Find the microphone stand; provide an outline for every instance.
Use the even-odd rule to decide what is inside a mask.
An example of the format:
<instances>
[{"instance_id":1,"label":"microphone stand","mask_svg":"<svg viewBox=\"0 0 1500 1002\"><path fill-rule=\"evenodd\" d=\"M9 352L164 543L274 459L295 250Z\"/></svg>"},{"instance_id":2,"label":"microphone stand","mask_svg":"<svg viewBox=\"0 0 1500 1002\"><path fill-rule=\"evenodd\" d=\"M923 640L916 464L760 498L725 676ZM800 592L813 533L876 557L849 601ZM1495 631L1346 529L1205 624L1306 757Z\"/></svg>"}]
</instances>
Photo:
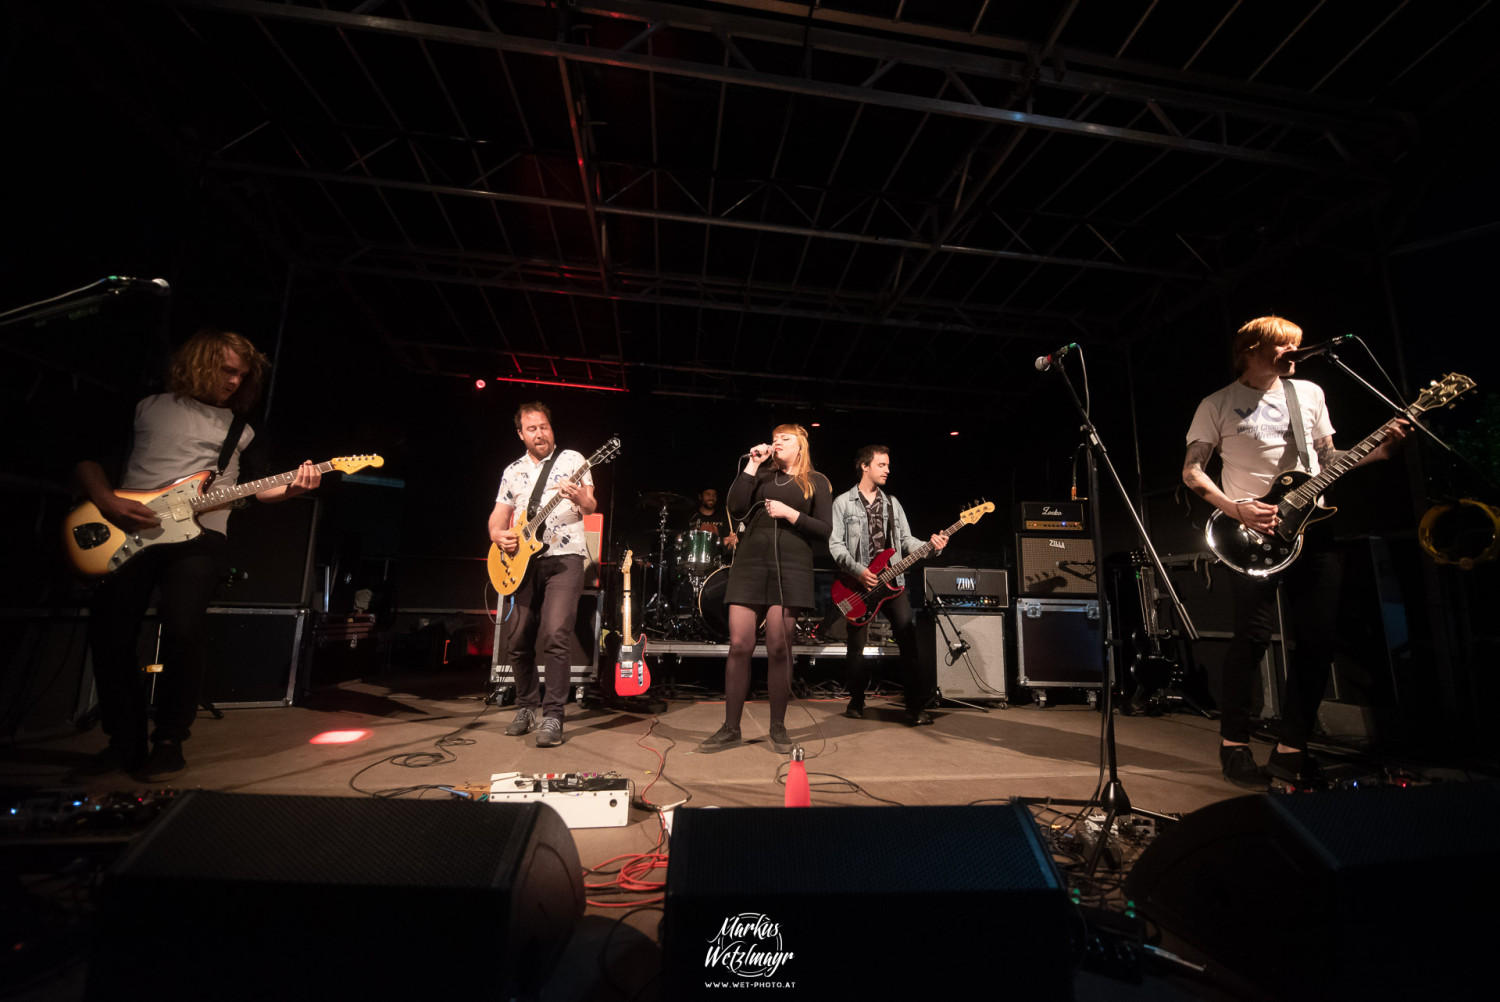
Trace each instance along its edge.
<instances>
[{"instance_id":1,"label":"microphone stand","mask_svg":"<svg viewBox=\"0 0 1500 1002\"><path fill-rule=\"evenodd\" d=\"M1106 589L1103 576L1096 571L1095 583L1101 623L1102 685L1101 704L1104 732L1102 769L1107 769L1108 779L1093 798L1082 805L1086 810L1096 805L1105 809L1106 816L1086 866L1086 875L1093 876L1116 821L1121 815L1135 814L1163 821L1172 820L1166 816L1133 808L1119 776L1113 711L1114 659L1109 632L1104 626L1109 622ZM1159 579L1170 595L1188 635L1193 639L1199 638L1191 620L1167 577L1164 567L1088 413L1062 364L1051 366L1062 378L1082 422L1080 428L1088 448L1089 515L1097 569L1103 553L1098 470L1101 465L1108 471L1122 501L1134 520L1140 538L1159 574Z\"/></svg>"}]
</instances>

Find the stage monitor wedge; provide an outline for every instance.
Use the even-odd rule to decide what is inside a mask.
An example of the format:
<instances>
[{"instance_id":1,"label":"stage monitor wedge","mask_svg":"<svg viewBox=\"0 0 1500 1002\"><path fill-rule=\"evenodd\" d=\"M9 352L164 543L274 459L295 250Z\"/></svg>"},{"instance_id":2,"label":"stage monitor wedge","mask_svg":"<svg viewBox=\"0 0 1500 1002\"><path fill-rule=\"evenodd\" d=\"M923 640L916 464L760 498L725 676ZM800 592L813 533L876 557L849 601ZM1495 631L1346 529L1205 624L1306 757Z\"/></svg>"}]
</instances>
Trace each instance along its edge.
<instances>
[{"instance_id":1,"label":"stage monitor wedge","mask_svg":"<svg viewBox=\"0 0 1500 1002\"><path fill-rule=\"evenodd\" d=\"M317 998L535 998L573 933L585 905L579 857L571 834L555 810L545 805L262 795L191 791L175 802L119 857L106 878L86 997L103 1000L143 995L163 1000Z\"/></svg>"},{"instance_id":2,"label":"stage monitor wedge","mask_svg":"<svg viewBox=\"0 0 1500 1002\"><path fill-rule=\"evenodd\" d=\"M1465 997L1492 978L1493 922L1485 919L1500 887L1494 860L1500 829L1500 781L1471 782L1238 797L1197 810L1166 830L1139 857L1125 883L1126 892L1150 920L1190 945L1205 961L1229 971L1277 999L1427 999Z\"/></svg>"},{"instance_id":3,"label":"stage monitor wedge","mask_svg":"<svg viewBox=\"0 0 1500 1002\"><path fill-rule=\"evenodd\" d=\"M664 999L718 997L735 988L794 988L798 998L926 999L943 992L942 985L990 986L1008 999L1071 999L1077 916L1029 810L1019 804L970 806L686 809L676 811L666 889ZM871 953L872 943L887 941L898 947Z\"/></svg>"}]
</instances>

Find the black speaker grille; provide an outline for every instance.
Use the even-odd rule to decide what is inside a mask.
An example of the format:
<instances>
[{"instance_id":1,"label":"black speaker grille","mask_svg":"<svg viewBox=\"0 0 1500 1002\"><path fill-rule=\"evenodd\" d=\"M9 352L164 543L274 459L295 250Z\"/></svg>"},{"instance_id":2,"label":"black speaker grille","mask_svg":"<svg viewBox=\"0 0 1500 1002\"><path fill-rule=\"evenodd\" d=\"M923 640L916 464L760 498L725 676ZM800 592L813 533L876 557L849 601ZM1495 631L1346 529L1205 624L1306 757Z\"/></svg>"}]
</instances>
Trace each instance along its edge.
<instances>
[{"instance_id":1,"label":"black speaker grille","mask_svg":"<svg viewBox=\"0 0 1500 1002\"><path fill-rule=\"evenodd\" d=\"M294 884L444 888L496 888L510 879L527 844L526 833L537 824L541 804L508 805L213 793L197 790L172 807L117 865L117 872L131 876Z\"/></svg>"},{"instance_id":2,"label":"black speaker grille","mask_svg":"<svg viewBox=\"0 0 1500 1002\"><path fill-rule=\"evenodd\" d=\"M793 810L780 808L698 809L679 812L674 832L672 864L668 874L668 894L690 888L694 894L713 895L748 892L811 895L827 894L956 893L974 891L1044 890L1060 887L1026 809L1007 805L982 805L970 807L877 808L863 807Z\"/></svg>"},{"instance_id":3,"label":"black speaker grille","mask_svg":"<svg viewBox=\"0 0 1500 1002\"><path fill-rule=\"evenodd\" d=\"M1271 805L1322 849L1327 863L1335 869L1486 856L1494 852L1500 830L1500 783L1471 782L1442 784L1406 789L1395 787L1330 792L1318 795L1271 798Z\"/></svg>"}]
</instances>

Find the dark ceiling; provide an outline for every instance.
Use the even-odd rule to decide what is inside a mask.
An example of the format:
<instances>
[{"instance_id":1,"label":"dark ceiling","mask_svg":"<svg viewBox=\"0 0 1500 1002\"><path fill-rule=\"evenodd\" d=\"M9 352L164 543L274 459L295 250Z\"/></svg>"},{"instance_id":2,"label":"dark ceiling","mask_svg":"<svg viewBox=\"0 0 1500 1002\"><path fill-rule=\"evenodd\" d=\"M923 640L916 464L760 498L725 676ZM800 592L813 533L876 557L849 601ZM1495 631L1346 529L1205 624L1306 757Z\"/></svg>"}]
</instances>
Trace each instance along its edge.
<instances>
[{"instance_id":1,"label":"dark ceiling","mask_svg":"<svg viewBox=\"0 0 1500 1002\"><path fill-rule=\"evenodd\" d=\"M1497 8L1488 0L1246 3L1241 0L843 0L808 3L732 0L717 3L353 0L291 4L237 0L38 4L9 15L25 39L44 39L135 134L235 217L294 272L343 291L350 309L407 372L525 379L786 405L988 412L1019 391L1034 357L1064 343L1132 345L1312 242L1376 253L1442 234L1413 231L1409 213L1455 149L1472 142L1493 98ZM127 151L99 148L103 168Z\"/></svg>"}]
</instances>

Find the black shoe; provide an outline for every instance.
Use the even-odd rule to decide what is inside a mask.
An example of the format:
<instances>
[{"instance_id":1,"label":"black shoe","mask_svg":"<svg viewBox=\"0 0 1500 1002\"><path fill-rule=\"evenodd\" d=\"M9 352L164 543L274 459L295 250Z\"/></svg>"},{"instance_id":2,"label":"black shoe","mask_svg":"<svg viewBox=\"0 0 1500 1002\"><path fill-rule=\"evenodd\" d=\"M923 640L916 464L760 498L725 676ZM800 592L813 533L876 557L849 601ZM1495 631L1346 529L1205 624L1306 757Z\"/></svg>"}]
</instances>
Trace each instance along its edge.
<instances>
[{"instance_id":1,"label":"black shoe","mask_svg":"<svg viewBox=\"0 0 1500 1002\"><path fill-rule=\"evenodd\" d=\"M784 725L774 724L769 727L769 738L773 747L778 754L788 754L792 751L793 745Z\"/></svg>"},{"instance_id":2,"label":"black shoe","mask_svg":"<svg viewBox=\"0 0 1500 1002\"><path fill-rule=\"evenodd\" d=\"M864 709L863 705L857 706L851 703L842 714L846 717L852 719L864 719Z\"/></svg>"},{"instance_id":3,"label":"black shoe","mask_svg":"<svg viewBox=\"0 0 1500 1002\"><path fill-rule=\"evenodd\" d=\"M1221 745L1219 755L1224 778L1235 785L1248 789L1265 790L1268 784L1267 776L1256 764L1251 749L1246 745Z\"/></svg>"},{"instance_id":4,"label":"black shoe","mask_svg":"<svg viewBox=\"0 0 1500 1002\"><path fill-rule=\"evenodd\" d=\"M151 781L171 777L185 770L186 766L180 742L169 739L158 739L154 744L144 764L136 774L141 779Z\"/></svg>"},{"instance_id":5,"label":"black shoe","mask_svg":"<svg viewBox=\"0 0 1500 1002\"><path fill-rule=\"evenodd\" d=\"M147 760L144 744L134 745L112 741L106 747L70 770L69 776L85 778L102 776L117 772L131 773L139 770Z\"/></svg>"},{"instance_id":6,"label":"black shoe","mask_svg":"<svg viewBox=\"0 0 1500 1002\"><path fill-rule=\"evenodd\" d=\"M907 712L905 716L905 721L908 726L913 726L932 725L934 722L932 717L924 710L913 713Z\"/></svg>"},{"instance_id":7,"label":"black shoe","mask_svg":"<svg viewBox=\"0 0 1500 1002\"><path fill-rule=\"evenodd\" d=\"M530 708L519 708L512 721L505 729L504 733L508 736L521 736L526 734L536 726L536 713Z\"/></svg>"},{"instance_id":8,"label":"black shoe","mask_svg":"<svg viewBox=\"0 0 1500 1002\"><path fill-rule=\"evenodd\" d=\"M742 740L740 729L732 728L725 724L711 736L698 745L698 751L706 753L717 752L741 744Z\"/></svg>"},{"instance_id":9,"label":"black shoe","mask_svg":"<svg viewBox=\"0 0 1500 1002\"><path fill-rule=\"evenodd\" d=\"M545 717L537 730L536 747L540 748L560 746L563 742L562 731L562 719L554 717Z\"/></svg>"},{"instance_id":10,"label":"black shoe","mask_svg":"<svg viewBox=\"0 0 1500 1002\"><path fill-rule=\"evenodd\" d=\"M1322 770L1308 752L1304 750L1281 752L1273 750L1270 756L1266 771L1272 777L1300 787L1315 786L1322 781Z\"/></svg>"}]
</instances>

